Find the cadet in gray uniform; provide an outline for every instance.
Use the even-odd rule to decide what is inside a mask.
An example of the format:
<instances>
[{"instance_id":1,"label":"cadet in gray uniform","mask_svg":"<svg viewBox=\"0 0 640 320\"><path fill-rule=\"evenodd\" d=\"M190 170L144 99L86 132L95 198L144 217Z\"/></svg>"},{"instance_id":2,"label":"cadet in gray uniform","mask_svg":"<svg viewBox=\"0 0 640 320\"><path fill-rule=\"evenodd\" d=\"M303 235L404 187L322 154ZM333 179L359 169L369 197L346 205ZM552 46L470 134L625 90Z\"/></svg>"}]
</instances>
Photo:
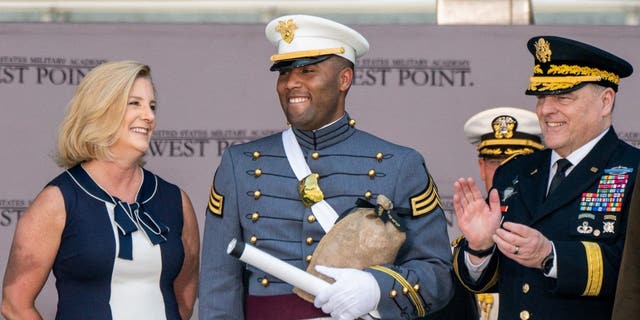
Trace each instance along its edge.
<instances>
[{"instance_id":1,"label":"cadet in gray uniform","mask_svg":"<svg viewBox=\"0 0 640 320\"><path fill-rule=\"evenodd\" d=\"M296 15L277 18L266 26L266 37L279 49L271 59L274 63L270 70L278 72L277 89L283 111L291 126L289 130L251 142L230 147L224 154L211 187L204 234L199 303L200 319L305 319L331 316L337 319L354 319L376 309L382 319L411 319L424 317L446 305L452 295L451 258L445 221L436 186L425 165L423 157L415 150L391 143L355 128L355 122L345 110L345 98L353 80L355 59L368 52L368 41L355 31L333 21L311 16ZM402 213L397 217L407 226L406 237L394 263L360 270L345 268L327 268L320 271L337 280L310 303L292 293L292 286L228 255L226 249L231 239L237 238L302 269L306 269L318 243L340 215L354 207L357 199L361 198L373 203L380 194L387 196Z\"/></svg>"}]
</instances>

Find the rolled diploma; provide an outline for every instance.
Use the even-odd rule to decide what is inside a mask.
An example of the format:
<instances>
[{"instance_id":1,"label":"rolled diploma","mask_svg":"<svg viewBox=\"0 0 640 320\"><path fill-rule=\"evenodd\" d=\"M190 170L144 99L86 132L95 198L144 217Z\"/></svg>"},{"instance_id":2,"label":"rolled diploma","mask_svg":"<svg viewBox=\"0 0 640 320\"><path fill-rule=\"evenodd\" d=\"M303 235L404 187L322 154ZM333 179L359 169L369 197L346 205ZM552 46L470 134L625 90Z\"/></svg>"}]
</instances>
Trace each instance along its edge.
<instances>
[{"instance_id":1,"label":"rolled diploma","mask_svg":"<svg viewBox=\"0 0 640 320\"><path fill-rule=\"evenodd\" d=\"M283 261L263 251L243 242L239 241L235 238L230 241L227 249L227 253L246 263L254 266L278 278L315 296L324 288L331 284L309 273Z\"/></svg>"}]
</instances>

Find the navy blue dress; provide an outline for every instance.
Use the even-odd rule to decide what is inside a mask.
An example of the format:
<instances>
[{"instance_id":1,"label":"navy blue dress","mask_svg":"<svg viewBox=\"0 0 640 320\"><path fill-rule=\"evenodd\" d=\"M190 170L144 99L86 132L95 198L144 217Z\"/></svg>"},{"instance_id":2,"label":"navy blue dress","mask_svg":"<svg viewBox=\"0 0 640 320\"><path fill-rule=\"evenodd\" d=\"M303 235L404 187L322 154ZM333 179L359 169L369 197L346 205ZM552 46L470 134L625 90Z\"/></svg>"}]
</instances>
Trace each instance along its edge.
<instances>
[{"instance_id":1,"label":"navy blue dress","mask_svg":"<svg viewBox=\"0 0 640 320\"><path fill-rule=\"evenodd\" d=\"M139 190L134 204L125 203L110 195L94 182L86 171L79 165L59 175L48 184L59 187L64 198L66 213L66 221L57 255L53 267L59 299L56 319L180 319L173 287L173 282L181 268L184 256L184 251L181 239L183 221L181 195L178 187L163 180L147 170L143 170L143 182Z\"/></svg>"}]
</instances>

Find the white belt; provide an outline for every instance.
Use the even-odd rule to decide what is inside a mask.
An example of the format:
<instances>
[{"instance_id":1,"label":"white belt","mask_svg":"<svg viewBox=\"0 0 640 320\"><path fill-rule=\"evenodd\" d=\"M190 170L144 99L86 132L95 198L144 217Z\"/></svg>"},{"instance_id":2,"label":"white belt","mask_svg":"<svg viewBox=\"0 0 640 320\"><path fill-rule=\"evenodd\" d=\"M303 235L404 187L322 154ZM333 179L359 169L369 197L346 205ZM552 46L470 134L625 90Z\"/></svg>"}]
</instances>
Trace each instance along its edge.
<instances>
[{"instance_id":1,"label":"white belt","mask_svg":"<svg viewBox=\"0 0 640 320\"><path fill-rule=\"evenodd\" d=\"M282 133L282 139L285 152L290 165L295 174L297 179L300 181L312 173L307 163L306 162L301 149L294 135L292 128L290 128ZM325 232L328 232L333 226L338 217L336 212L324 199L311 206L312 211L317 220Z\"/></svg>"}]
</instances>

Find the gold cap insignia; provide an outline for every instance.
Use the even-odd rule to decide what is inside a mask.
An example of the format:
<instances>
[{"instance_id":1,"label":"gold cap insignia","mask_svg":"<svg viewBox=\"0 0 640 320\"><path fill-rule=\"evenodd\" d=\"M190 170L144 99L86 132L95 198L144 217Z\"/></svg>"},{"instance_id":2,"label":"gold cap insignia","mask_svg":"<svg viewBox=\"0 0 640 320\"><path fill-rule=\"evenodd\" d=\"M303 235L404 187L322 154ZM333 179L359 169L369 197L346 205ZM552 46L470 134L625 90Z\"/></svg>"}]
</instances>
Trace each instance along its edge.
<instances>
[{"instance_id":1,"label":"gold cap insignia","mask_svg":"<svg viewBox=\"0 0 640 320\"><path fill-rule=\"evenodd\" d=\"M550 43L543 38L539 38L534 44L536 51L535 55L537 60L541 62L541 63L545 63L551 61L551 56L552 52L550 48Z\"/></svg>"},{"instance_id":2,"label":"gold cap insignia","mask_svg":"<svg viewBox=\"0 0 640 320\"><path fill-rule=\"evenodd\" d=\"M492 122L492 130L493 128L495 138L500 139L504 138L508 139L513 137L515 130L517 126L517 120L510 116L506 115L502 115L495 118Z\"/></svg>"},{"instance_id":3,"label":"gold cap insignia","mask_svg":"<svg viewBox=\"0 0 640 320\"><path fill-rule=\"evenodd\" d=\"M294 30L298 29L297 25L293 22L293 19L290 19L285 22L286 21L278 21L278 25L275 30L280 33L282 38L285 42L290 43L293 41L294 37Z\"/></svg>"}]
</instances>

